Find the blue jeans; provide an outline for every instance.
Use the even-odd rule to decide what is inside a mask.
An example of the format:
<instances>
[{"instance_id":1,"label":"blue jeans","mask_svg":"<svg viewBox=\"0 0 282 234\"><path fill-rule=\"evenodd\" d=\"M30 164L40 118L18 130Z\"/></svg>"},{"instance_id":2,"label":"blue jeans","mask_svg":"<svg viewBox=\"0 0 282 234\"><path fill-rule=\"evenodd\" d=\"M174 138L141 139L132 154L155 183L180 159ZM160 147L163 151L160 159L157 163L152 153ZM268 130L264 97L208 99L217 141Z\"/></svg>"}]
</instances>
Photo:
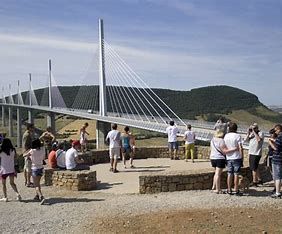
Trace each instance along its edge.
<instances>
[{"instance_id":1,"label":"blue jeans","mask_svg":"<svg viewBox=\"0 0 282 234\"><path fill-rule=\"evenodd\" d=\"M234 175L232 174L239 175L241 167L243 163L242 159L236 159L234 160L227 160L227 170L229 175Z\"/></svg>"},{"instance_id":2,"label":"blue jeans","mask_svg":"<svg viewBox=\"0 0 282 234\"><path fill-rule=\"evenodd\" d=\"M272 161L273 180L281 180L282 178L282 164L274 164Z\"/></svg>"},{"instance_id":3,"label":"blue jeans","mask_svg":"<svg viewBox=\"0 0 282 234\"><path fill-rule=\"evenodd\" d=\"M178 142L177 141L175 142L168 142L168 145L169 149L173 150L174 149L178 150Z\"/></svg>"}]
</instances>

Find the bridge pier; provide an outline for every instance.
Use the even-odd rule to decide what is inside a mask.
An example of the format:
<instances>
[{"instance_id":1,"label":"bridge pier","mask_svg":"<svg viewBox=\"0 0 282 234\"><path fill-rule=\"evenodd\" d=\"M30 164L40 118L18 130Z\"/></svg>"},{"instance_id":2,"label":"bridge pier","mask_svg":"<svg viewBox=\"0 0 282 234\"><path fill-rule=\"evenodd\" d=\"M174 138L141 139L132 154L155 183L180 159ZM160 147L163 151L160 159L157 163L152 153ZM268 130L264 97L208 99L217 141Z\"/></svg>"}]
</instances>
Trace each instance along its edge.
<instances>
[{"instance_id":1,"label":"bridge pier","mask_svg":"<svg viewBox=\"0 0 282 234\"><path fill-rule=\"evenodd\" d=\"M107 135L107 134L111 129L111 124L109 123L98 121L96 123L96 149L104 149L106 148L105 139Z\"/></svg>"},{"instance_id":2,"label":"bridge pier","mask_svg":"<svg viewBox=\"0 0 282 234\"><path fill-rule=\"evenodd\" d=\"M3 105L2 108L2 127L5 127L6 126L5 115L5 109Z\"/></svg>"},{"instance_id":3,"label":"bridge pier","mask_svg":"<svg viewBox=\"0 0 282 234\"><path fill-rule=\"evenodd\" d=\"M34 124L34 120L32 110L28 110L28 123L33 124Z\"/></svg>"},{"instance_id":4,"label":"bridge pier","mask_svg":"<svg viewBox=\"0 0 282 234\"><path fill-rule=\"evenodd\" d=\"M9 137L13 137L14 136L13 131L13 120L12 111L12 107L9 107L8 110L9 115L8 118L8 133Z\"/></svg>"},{"instance_id":5,"label":"bridge pier","mask_svg":"<svg viewBox=\"0 0 282 234\"><path fill-rule=\"evenodd\" d=\"M22 116L21 109L19 108L17 108L17 146L20 147L22 146Z\"/></svg>"},{"instance_id":6,"label":"bridge pier","mask_svg":"<svg viewBox=\"0 0 282 234\"><path fill-rule=\"evenodd\" d=\"M51 132L54 133L56 132L55 125L55 113L51 112L50 111L47 115L47 127L51 127Z\"/></svg>"}]
</instances>

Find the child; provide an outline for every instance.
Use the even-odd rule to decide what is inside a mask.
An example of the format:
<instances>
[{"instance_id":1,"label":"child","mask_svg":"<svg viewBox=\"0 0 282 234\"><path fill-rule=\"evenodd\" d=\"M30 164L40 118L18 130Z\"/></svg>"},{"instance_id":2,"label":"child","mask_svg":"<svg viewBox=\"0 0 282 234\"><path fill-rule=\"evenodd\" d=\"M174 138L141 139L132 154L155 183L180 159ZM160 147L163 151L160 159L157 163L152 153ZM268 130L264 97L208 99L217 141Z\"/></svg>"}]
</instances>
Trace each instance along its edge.
<instances>
[{"instance_id":1,"label":"child","mask_svg":"<svg viewBox=\"0 0 282 234\"><path fill-rule=\"evenodd\" d=\"M16 192L18 201L21 201L21 196L18 191L17 188L16 184L14 183L14 179L16 176L14 161L16 154L15 148L13 146L9 138L4 138L1 147L0 151L1 165L0 173L2 181L4 198L0 199L2 201L8 202L7 193L6 181L7 177L9 177L11 188Z\"/></svg>"},{"instance_id":2,"label":"child","mask_svg":"<svg viewBox=\"0 0 282 234\"><path fill-rule=\"evenodd\" d=\"M41 147L41 143L39 139L34 139L36 140L32 141L32 149L23 156L28 157L29 157L31 161L32 165L31 167L33 180L34 182L34 186L36 191L36 195L34 198L35 201L40 201L41 203L39 204L43 204L45 200L43 195L42 195L40 183L41 178L43 174L43 161L45 157L45 153L43 148Z\"/></svg>"}]
</instances>

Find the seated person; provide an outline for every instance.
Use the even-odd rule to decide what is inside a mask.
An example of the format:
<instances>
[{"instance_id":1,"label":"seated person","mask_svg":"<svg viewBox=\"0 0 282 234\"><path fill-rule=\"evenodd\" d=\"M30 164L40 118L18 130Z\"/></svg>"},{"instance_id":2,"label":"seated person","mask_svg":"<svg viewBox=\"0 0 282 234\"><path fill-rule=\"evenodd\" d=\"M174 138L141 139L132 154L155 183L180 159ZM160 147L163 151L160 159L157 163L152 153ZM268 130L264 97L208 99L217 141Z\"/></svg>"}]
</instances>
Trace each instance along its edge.
<instances>
[{"instance_id":1,"label":"seated person","mask_svg":"<svg viewBox=\"0 0 282 234\"><path fill-rule=\"evenodd\" d=\"M77 140L76 140L72 142L72 148L68 149L66 153L66 169L71 170L88 170L91 168L87 165L83 164L84 162L84 160L79 158L78 154L78 150L80 147L80 142Z\"/></svg>"},{"instance_id":2,"label":"seated person","mask_svg":"<svg viewBox=\"0 0 282 234\"><path fill-rule=\"evenodd\" d=\"M56 152L56 158L57 164L57 168L62 169L66 169L66 151L64 151L64 142L60 142L62 143L59 143L58 148Z\"/></svg>"},{"instance_id":3,"label":"seated person","mask_svg":"<svg viewBox=\"0 0 282 234\"><path fill-rule=\"evenodd\" d=\"M55 141L52 145L51 150L48 156L48 166L51 168L57 168L57 162L56 155L56 151L58 147L58 143L56 142Z\"/></svg>"}]
</instances>

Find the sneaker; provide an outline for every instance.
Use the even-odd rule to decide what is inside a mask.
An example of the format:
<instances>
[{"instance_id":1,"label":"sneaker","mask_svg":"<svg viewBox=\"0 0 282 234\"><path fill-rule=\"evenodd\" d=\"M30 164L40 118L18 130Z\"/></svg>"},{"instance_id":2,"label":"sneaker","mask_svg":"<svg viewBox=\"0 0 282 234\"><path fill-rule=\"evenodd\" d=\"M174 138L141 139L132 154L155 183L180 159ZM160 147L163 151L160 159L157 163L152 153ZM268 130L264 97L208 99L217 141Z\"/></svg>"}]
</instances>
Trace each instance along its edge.
<instances>
[{"instance_id":1,"label":"sneaker","mask_svg":"<svg viewBox=\"0 0 282 234\"><path fill-rule=\"evenodd\" d=\"M263 185L263 181L261 180L260 180L256 183L262 185Z\"/></svg>"},{"instance_id":2,"label":"sneaker","mask_svg":"<svg viewBox=\"0 0 282 234\"><path fill-rule=\"evenodd\" d=\"M8 198L7 197L5 198L1 198L0 201L7 202L8 202Z\"/></svg>"},{"instance_id":3,"label":"sneaker","mask_svg":"<svg viewBox=\"0 0 282 234\"><path fill-rule=\"evenodd\" d=\"M174 160L180 160L180 158L179 157L175 157Z\"/></svg>"},{"instance_id":4,"label":"sneaker","mask_svg":"<svg viewBox=\"0 0 282 234\"><path fill-rule=\"evenodd\" d=\"M18 200L16 201L21 201L22 199L21 195L19 194L18 194L16 199Z\"/></svg>"},{"instance_id":5,"label":"sneaker","mask_svg":"<svg viewBox=\"0 0 282 234\"><path fill-rule=\"evenodd\" d=\"M114 168L113 173L118 173L119 172L116 168L115 170Z\"/></svg>"},{"instance_id":6,"label":"sneaker","mask_svg":"<svg viewBox=\"0 0 282 234\"><path fill-rule=\"evenodd\" d=\"M127 168L125 164L124 167L125 170Z\"/></svg>"},{"instance_id":7,"label":"sneaker","mask_svg":"<svg viewBox=\"0 0 282 234\"><path fill-rule=\"evenodd\" d=\"M174 158L172 157L169 159L174 160Z\"/></svg>"},{"instance_id":8,"label":"sneaker","mask_svg":"<svg viewBox=\"0 0 282 234\"><path fill-rule=\"evenodd\" d=\"M41 196L40 199L40 205L43 205L45 201L45 200L44 196Z\"/></svg>"},{"instance_id":9,"label":"sneaker","mask_svg":"<svg viewBox=\"0 0 282 234\"><path fill-rule=\"evenodd\" d=\"M273 194L269 197L276 199L281 199L281 194L279 193L280 194L275 193Z\"/></svg>"},{"instance_id":10,"label":"sneaker","mask_svg":"<svg viewBox=\"0 0 282 234\"><path fill-rule=\"evenodd\" d=\"M130 168L135 168L135 166L133 165L131 165Z\"/></svg>"},{"instance_id":11,"label":"sneaker","mask_svg":"<svg viewBox=\"0 0 282 234\"><path fill-rule=\"evenodd\" d=\"M185 162L188 162L188 159L185 159Z\"/></svg>"},{"instance_id":12,"label":"sneaker","mask_svg":"<svg viewBox=\"0 0 282 234\"><path fill-rule=\"evenodd\" d=\"M40 201L39 196L40 195L36 195L33 199L33 200L38 201Z\"/></svg>"},{"instance_id":13,"label":"sneaker","mask_svg":"<svg viewBox=\"0 0 282 234\"><path fill-rule=\"evenodd\" d=\"M113 170L113 168L110 168L109 171L112 172Z\"/></svg>"}]
</instances>

